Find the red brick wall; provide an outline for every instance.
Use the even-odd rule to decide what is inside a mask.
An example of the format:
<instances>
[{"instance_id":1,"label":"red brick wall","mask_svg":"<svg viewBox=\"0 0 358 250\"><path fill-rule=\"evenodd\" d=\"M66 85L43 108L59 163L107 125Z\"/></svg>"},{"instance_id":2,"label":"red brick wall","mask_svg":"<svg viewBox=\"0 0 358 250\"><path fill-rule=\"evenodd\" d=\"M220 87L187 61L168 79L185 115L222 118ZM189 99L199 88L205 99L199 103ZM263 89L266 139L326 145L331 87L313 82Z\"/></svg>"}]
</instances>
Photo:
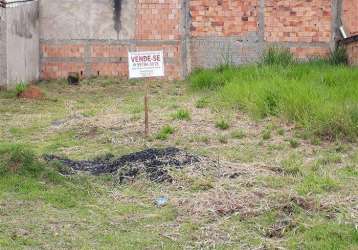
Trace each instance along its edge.
<instances>
[{"instance_id":1,"label":"red brick wall","mask_svg":"<svg viewBox=\"0 0 358 250\"><path fill-rule=\"evenodd\" d=\"M358 33L358 0L343 0L342 9L342 21L344 26L347 31L347 35L357 35Z\"/></svg>"},{"instance_id":2,"label":"red brick wall","mask_svg":"<svg viewBox=\"0 0 358 250\"><path fill-rule=\"evenodd\" d=\"M248 32L254 32L258 30L258 0L190 0L190 13L192 18L191 31L192 37L211 36L227 36L242 35Z\"/></svg>"},{"instance_id":3,"label":"red brick wall","mask_svg":"<svg viewBox=\"0 0 358 250\"><path fill-rule=\"evenodd\" d=\"M42 47L42 52L44 57L65 57L80 58L84 57L84 46L83 44L79 45L75 45L71 44L70 45L66 44L50 45L44 44Z\"/></svg>"},{"instance_id":4,"label":"red brick wall","mask_svg":"<svg viewBox=\"0 0 358 250\"><path fill-rule=\"evenodd\" d=\"M50 79L57 79L67 77L69 72L76 72L80 73L81 72L83 73L85 69L85 65L84 63L80 63L60 62L47 62L41 64L41 73L40 75L41 79L49 80Z\"/></svg>"},{"instance_id":5,"label":"red brick wall","mask_svg":"<svg viewBox=\"0 0 358 250\"><path fill-rule=\"evenodd\" d=\"M180 39L180 28L181 6L180 0L137 0L138 2L137 6L136 25L136 39L145 40L169 40Z\"/></svg>"},{"instance_id":6,"label":"red brick wall","mask_svg":"<svg viewBox=\"0 0 358 250\"><path fill-rule=\"evenodd\" d=\"M358 65L358 41L351 43L347 45L346 46L348 57L349 64L354 65Z\"/></svg>"},{"instance_id":7,"label":"red brick wall","mask_svg":"<svg viewBox=\"0 0 358 250\"><path fill-rule=\"evenodd\" d=\"M168 79L179 79L181 67L179 42L173 45L164 45L152 46L137 45L139 46L129 45L111 44L109 43L100 42L93 44L89 44L90 58L90 67L91 75L110 76L128 76L128 66L127 64L128 50L136 50L140 51L149 50L163 50L166 63L165 71ZM85 61L84 57L85 45L53 44L48 44L43 42L41 45L42 62L41 67L41 79L54 79L67 77L69 72L77 72L81 74L85 72Z\"/></svg>"},{"instance_id":8,"label":"red brick wall","mask_svg":"<svg viewBox=\"0 0 358 250\"><path fill-rule=\"evenodd\" d=\"M265 40L271 42L329 42L332 34L331 28L332 16L332 0L265 0Z\"/></svg>"}]
</instances>

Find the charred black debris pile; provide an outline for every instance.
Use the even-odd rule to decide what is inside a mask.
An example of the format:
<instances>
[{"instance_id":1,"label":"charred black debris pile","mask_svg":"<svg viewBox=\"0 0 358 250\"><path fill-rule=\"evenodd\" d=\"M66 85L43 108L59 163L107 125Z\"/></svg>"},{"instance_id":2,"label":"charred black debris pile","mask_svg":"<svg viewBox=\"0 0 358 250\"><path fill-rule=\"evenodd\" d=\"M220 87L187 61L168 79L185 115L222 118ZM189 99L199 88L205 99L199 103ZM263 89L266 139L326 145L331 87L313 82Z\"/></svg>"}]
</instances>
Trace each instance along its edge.
<instances>
[{"instance_id":1,"label":"charred black debris pile","mask_svg":"<svg viewBox=\"0 0 358 250\"><path fill-rule=\"evenodd\" d=\"M53 155L45 155L44 157L46 161L51 162L55 161L68 168L60 168L60 172L66 175L73 174L79 171L88 172L93 175L108 174L112 174L118 177L120 182L124 182L132 179L141 174L143 174L152 181L159 182L172 182L172 178L167 171L169 167L180 169L200 161L200 158L185 151L172 147L162 149L152 148L122 156L117 158L112 155L108 155L91 160L81 160L77 161Z\"/></svg>"}]
</instances>

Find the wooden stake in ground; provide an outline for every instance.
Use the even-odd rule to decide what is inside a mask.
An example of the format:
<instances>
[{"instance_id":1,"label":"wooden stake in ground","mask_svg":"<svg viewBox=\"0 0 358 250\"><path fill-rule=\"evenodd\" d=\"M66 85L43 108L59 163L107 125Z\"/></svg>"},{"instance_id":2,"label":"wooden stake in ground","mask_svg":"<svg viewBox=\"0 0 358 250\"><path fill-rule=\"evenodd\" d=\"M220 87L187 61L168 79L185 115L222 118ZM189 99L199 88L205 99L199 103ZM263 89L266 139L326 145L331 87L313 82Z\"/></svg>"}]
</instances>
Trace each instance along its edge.
<instances>
[{"instance_id":1,"label":"wooden stake in ground","mask_svg":"<svg viewBox=\"0 0 358 250\"><path fill-rule=\"evenodd\" d=\"M144 103L145 119L144 124L145 122L145 137L148 137L149 135L149 116L148 99L148 92L149 84L149 80L146 80L145 83L145 90Z\"/></svg>"}]
</instances>

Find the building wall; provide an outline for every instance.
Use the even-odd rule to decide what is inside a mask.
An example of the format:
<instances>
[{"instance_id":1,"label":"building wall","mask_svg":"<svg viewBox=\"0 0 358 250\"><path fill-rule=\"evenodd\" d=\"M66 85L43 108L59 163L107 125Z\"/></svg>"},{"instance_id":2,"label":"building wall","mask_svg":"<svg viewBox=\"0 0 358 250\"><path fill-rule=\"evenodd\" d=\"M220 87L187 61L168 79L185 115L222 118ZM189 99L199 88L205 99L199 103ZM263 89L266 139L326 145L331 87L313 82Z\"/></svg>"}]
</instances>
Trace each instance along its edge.
<instances>
[{"instance_id":1,"label":"building wall","mask_svg":"<svg viewBox=\"0 0 358 250\"><path fill-rule=\"evenodd\" d=\"M0 8L0 87L3 86L7 85L7 65L6 46L6 33L7 35L6 28L6 13L5 8Z\"/></svg>"},{"instance_id":2,"label":"building wall","mask_svg":"<svg viewBox=\"0 0 358 250\"><path fill-rule=\"evenodd\" d=\"M190 45L189 49L190 61L189 70L201 67L213 67L219 64L226 63L233 63L238 64L256 62L261 55L264 47L263 34L263 0L191 0L189 4L190 21Z\"/></svg>"},{"instance_id":3,"label":"building wall","mask_svg":"<svg viewBox=\"0 0 358 250\"><path fill-rule=\"evenodd\" d=\"M358 35L358 1L356 0L343 0L342 7L342 21L345 28L346 29L349 36L354 35Z\"/></svg>"},{"instance_id":4,"label":"building wall","mask_svg":"<svg viewBox=\"0 0 358 250\"><path fill-rule=\"evenodd\" d=\"M346 48L348 56L348 60L349 64L354 65L358 65L358 41L354 41L356 42L352 42L346 45Z\"/></svg>"},{"instance_id":5,"label":"building wall","mask_svg":"<svg viewBox=\"0 0 358 250\"><path fill-rule=\"evenodd\" d=\"M66 0L62 1L42 0L40 5L41 27L41 78L48 79L67 77L68 72L78 72L84 76L95 76L99 75L122 76L127 75L127 56L128 50L164 50L165 59L168 78L172 79L181 77L180 30L181 7L180 0Z\"/></svg>"},{"instance_id":6,"label":"building wall","mask_svg":"<svg viewBox=\"0 0 358 250\"><path fill-rule=\"evenodd\" d=\"M2 84L9 86L21 82L26 82L38 80L39 76L39 22L38 1L34 1L26 3L10 5L5 9L0 9L2 17L0 23L1 33L0 38L1 42L0 49L1 65L0 74Z\"/></svg>"},{"instance_id":7,"label":"building wall","mask_svg":"<svg viewBox=\"0 0 358 250\"><path fill-rule=\"evenodd\" d=\"M337 34L336 29L340 15L339 10L342 10L344 24L354 29L356 20L352 6L356 9L357 1L351 0L187 0L40 0L41 79L66 78L69 72L78 72L84 77L101 75L120 76L127 76L127 50L150 50L163 49L165 53L166 72L169 79L184 78L188 72L198 67L213 67L221 63L233 63L237 64L250 63L258 61L266 47L275 45L288 48L299 58L326 57L334 46Z\"/></svg>"}]
</instances>

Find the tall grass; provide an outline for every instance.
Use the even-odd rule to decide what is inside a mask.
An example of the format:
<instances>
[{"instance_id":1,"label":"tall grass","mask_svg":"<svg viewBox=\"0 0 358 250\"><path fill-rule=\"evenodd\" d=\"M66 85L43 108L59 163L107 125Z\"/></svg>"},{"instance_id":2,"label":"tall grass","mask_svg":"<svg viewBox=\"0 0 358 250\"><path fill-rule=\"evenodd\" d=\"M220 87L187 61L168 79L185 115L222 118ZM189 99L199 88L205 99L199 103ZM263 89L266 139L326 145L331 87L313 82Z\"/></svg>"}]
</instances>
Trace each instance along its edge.
<instances>
[{"instance_id":1,"label":"tall grass","mask_svg":"<svg viewBox=\"0 0 358 250\"><path fill-rule=\"evenodd\" d=\"M272 56L276 59L271 59L259 65L250 65L237 68L228 68L220 72L213 70L199 71L203 80L205 74L212 75L219 79L225 79L224 83L217 85L211 89L216 89L214 96L215 106L241 109L258 118L262 118L271 115L280 117L288 121L294 122L308 132L317 135L330 139L343 138L357 139L358 133L358 69L340 65L336 65L323 61L313 61L305 63L295 63L284 64L275 62L281 56ZM191 76L193 88L198 89L206 89L205 83L196 82L197 72ZM284 53L284 59L289 60ZM212 82L210 86L216 84Z\"/></svg>"}]
</instances>

